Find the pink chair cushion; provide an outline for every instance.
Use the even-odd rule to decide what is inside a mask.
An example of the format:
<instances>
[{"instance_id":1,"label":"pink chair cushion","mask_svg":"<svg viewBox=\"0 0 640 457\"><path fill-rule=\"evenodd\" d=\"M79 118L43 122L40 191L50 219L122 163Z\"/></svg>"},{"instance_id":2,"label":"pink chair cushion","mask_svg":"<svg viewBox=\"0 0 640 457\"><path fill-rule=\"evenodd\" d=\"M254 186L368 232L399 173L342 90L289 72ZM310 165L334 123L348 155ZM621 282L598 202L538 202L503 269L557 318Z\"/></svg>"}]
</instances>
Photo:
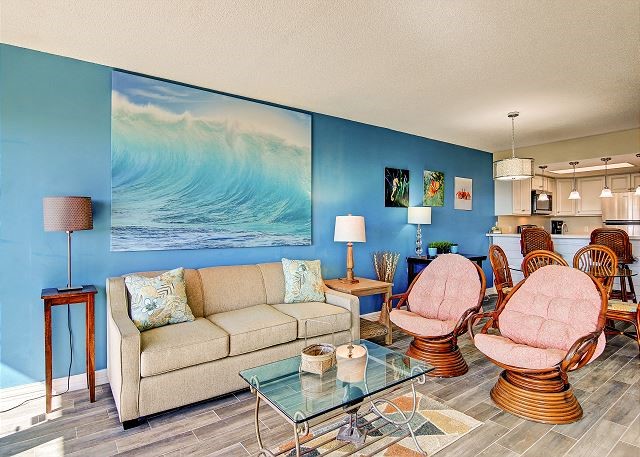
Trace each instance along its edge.
<instances>
[{"instance_id":1,"label":"pink chair cushion","mask_svg":"<svg viewBox=\"0 0 640 457\"><path fill-rule=\"evenodd\" d=\"M558 349L547 349L534 347L516 343L508 338L502 336L486 334L477 334L474 339L475 347L490 358L500 363L511 366L523 368L536 369L551 368L558 364L566 356L566 351Z\"/></svg>"},{"instance_id":2,"label":"pink chair cushion","mask_svg":"<svg viewBox=\"0 0 640 457\"><path fill-rule=\"evenodd\" d=\"M447 321L452 320L456 322L465 311L477 305L481 288L481 284L476 268L472 262L464 257L456 254L445 254L437 257L426 267L413 287L408 297L409 306L412 312L426 318Z\"/></svg>"},{"instance_id":3,"label":"pink chair cushion","mask_svg":"<svg viewBox=\"0 0 640 457\"><path fill-rule=\"evenodd\" d=\"M577 339L597 329L598 320L602 305L600 294L590 278L585 273L567 266L551 265L535 270L513 296L499 316L500 334L515 343L543 349L558 349L567 352ZM592 360L599 356L604 349L605 337L602 333Z\"/></svg>"},{"instance_id":4,"label":"pink chair cushion","mask_svg":"<svg viewBox=\"0 0 640 457\"><path fill-rule=\"evenodd\" d=\"M403 310L393 310L390 314L390 318L392 322L401 328L413 334L423 336L442 336L451 333L454 329L457 321L451 320L441 321L443 320L425 318L412 312Z\"/></svg>"}]
</instances>

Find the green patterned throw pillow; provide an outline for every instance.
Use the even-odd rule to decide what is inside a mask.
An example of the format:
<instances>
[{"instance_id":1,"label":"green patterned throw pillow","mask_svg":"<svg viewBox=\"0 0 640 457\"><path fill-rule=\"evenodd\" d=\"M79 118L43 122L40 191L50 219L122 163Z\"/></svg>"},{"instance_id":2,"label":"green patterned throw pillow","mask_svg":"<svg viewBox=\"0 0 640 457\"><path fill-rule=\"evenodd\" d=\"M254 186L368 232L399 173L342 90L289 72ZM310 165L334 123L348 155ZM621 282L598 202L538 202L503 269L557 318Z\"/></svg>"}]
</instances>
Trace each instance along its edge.
<instances>
[{"instance_id":1,"label":"green patterned throw pillow","mask_svg":"<svg viewBox=\"0 0 640 457\"><path fill-rule=\"evenodd\" d=\"M282 258L282 262L285 281L285 303L316 302L325 302L324 285L321 273L321 265L319 260L293 260Z\"/></svg>"},{"instance_id":2,"label":"green patterned throw pillow","mask_svg":"<svg viewBox=\"0 0 640 457\"><path fill-rule=\"evenodd\" d=\"M130 312L131 318L138 329L142 331L161 326L194 320L195 318L187 302L183 268L178 268L166 272L156 277L151 278L135 275L126 276L124 281L131 296L130 305Z\"/></svg>"}]
</instances>

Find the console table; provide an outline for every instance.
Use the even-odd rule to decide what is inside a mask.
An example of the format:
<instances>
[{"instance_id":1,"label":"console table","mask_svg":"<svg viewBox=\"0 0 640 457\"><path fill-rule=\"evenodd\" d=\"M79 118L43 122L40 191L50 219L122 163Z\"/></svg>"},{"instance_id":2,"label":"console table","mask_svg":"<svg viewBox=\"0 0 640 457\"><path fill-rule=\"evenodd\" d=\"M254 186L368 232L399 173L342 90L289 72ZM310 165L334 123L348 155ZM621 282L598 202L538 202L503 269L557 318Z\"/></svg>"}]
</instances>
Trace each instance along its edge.
<instances>
[{"instance_id":1,"label":"console table","mask_svg":"<svg viewBox=\"0 0 640 457\"><path fill-rule=\"evenodd\" d=\"M408 275L407 289L420 271L416 269L420 265L426 266L431 263L436 257L422 256L411 256L407 257ZM482 268L482 262L487 259L487 255L479 255L459 253L459 255L463 256L472 261L477 263Z\"/></svg>"},{"instance_id":2,"label":"console table","mask_svg":"<svg viewBox=\"0 0 640 457\"><path fill-rule=\"evenodd\" d=\"M97 290L94 285L83 285L82 289L69 291L59 291L55 288L42 289L41 296L44 302L45 332L45 371L46 393L46 412L51 413L52 387L52 346L51 315L51 306L60 305L82 303L86 303L86 361L87 381L90 397L90 402L95 402L95 371L94 328L94 301Z\"/></svg>"}]
</instances>

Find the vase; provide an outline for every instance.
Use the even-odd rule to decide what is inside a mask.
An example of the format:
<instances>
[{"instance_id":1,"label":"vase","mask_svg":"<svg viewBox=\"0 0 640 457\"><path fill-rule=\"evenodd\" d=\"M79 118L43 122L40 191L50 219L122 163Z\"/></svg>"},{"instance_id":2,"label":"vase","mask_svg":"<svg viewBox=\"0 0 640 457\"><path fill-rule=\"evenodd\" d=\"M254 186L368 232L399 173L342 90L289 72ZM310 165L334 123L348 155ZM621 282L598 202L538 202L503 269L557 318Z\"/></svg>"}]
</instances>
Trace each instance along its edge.
<instances>
[{"instance_id":1,"label":"vase","mask_svg":"<svg viewBox=\"0 0 640 457\"><path fill-rule=\"evenodd\" d=\"M450 253L457 254L458 252L458 245L452 245L450 248Z\"/></svg>"},{"instance_id":2,"label":"vase","mask_svg":"<svg viewBox=\"0 0 640 457\"><path fill-rule=\"evenodd\" d=\"M428 256L431 257L435 257L437 254L437 248L428 247Z\"/></svg>"}]
</instances>

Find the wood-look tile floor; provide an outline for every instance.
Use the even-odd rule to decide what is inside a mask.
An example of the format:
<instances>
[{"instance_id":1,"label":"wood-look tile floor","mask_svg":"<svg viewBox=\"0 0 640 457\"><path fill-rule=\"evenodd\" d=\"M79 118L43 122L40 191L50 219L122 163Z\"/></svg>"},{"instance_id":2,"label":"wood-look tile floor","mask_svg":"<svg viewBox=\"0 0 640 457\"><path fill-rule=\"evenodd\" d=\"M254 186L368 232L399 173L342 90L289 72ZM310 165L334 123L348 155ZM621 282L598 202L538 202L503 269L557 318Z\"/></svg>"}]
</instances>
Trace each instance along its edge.
<instances>
[{"instance_id":1,"label":"wood-look tile floor","mask_svg":"<svg viewBox=\"0 0 640 457\"><path fill-rule=\"evenodd\" d=\"M571 375L571 381L585 412L583 419L571 425L555 426L526 421L501 411L492 402L488 394L500 371L475 349L467 336L462 336L460 347L471 368L466 375L452 379L430 379L420 390L481 421L483 425L438 453L438 457L498 457L533 456L554 457L565 456L640 457L640 360L637 343L628 338L618 335L610 340L603 355L591 364ZM0 416L0 455L49 456L67 455L78 456L238 456L255 455L257 451L253 422L254 398L248 391L242 392L146 418L138 428L122 431L109 386L105 385L97 387L97 402L89 404L86 391L71 392L55 399L56 410L48 415L44 415L44 401L36 401ZM290 439L290 427L275 413L266 407L261 412L265 444L271 445ZM404 351L409 343L408 338L396 332L393 347Z\"/></svg>"}]
</instances>

